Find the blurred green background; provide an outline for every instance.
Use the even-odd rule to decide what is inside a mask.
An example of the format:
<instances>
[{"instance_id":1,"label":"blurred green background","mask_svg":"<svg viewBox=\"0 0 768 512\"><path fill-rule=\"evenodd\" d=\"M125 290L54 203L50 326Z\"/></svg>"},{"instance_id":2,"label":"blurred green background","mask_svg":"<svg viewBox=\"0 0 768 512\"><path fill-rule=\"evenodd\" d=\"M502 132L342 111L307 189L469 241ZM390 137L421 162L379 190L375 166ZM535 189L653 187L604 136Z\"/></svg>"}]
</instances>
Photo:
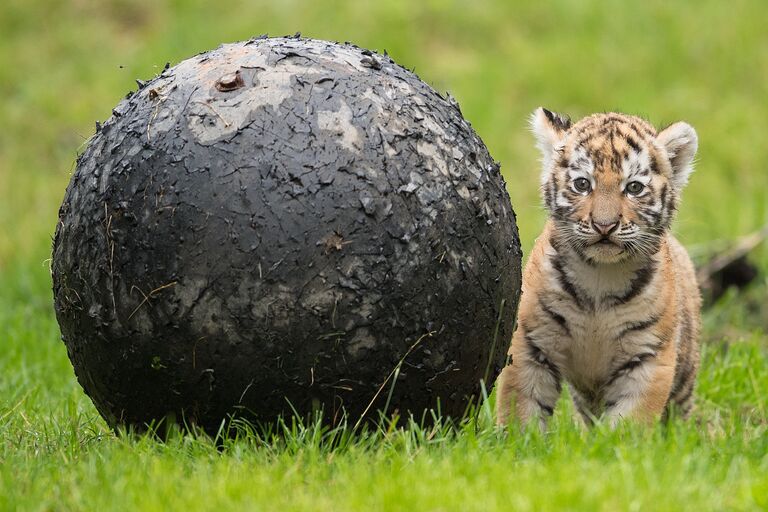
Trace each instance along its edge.
<instances>
[{"instance_id":1,"label":"blurred green background","mask_svg":"<svg viewBox=\"0 0 768 512\"><path fill-rule=\"evenodd\" d=\"M656 432L650 437L583 437L563 419L558 437L494 443L463 435L436 457L417 431L414 442L327 455L300 448L266 448L249 459L245 451L220 460L215 449L199 452L192 441L164 448L143 439L134 443L112 438L74 378L53 316L48 261L58 208L79 150L124 94L165 66L224 43L263 34L284 35L301 31L304 36L350 42L387 53L439 90L450 92L503 169L527 253L546 218L538 195L538 157L526 124L530 112L539 104L576 118L597 111L616 110L642 115L657 125L683 119L696 127L701 141L696 170L686 191L674 230L697 258L768 223L768 6L766 0L630 1L564 0L533 2L501 0L451 1L190 0L1 0L0 5L0 508L85 508L139 506L150 495L157 510L179 507L179 488L192 507L209 493L224 505L235 505L276 483L271 495L301 509L326 491L343 501L326 500L321 508L363 509L384 492L392 509L404 504L396 497L405 494L428 509L434 494L467 490L455 499L492 510L513 502L518 510L562 503L609 510L689 504L703 508L768 506L767 414L768 250L757 250L752 257L762 270L757 282L741 295L732 291L705 315L705 353L696 423L676 426L679 436ZM479 470L499 474L516 464L520 488L476 478ZM304 458L329 464L315 467L305 479L299 465ZM359 493L339 485L339 477L358 481ZM429 487L418 479L426 471L443 487ZM717 486L727 480L731 494L718 494ZM557 490L544 485L547 477L555 478ZM632 476L635 467L643 468L640 481ZM298 492L305 483L315 492ZM632 451L633 442L648 449Z\"/></svg>"}]
</instances>

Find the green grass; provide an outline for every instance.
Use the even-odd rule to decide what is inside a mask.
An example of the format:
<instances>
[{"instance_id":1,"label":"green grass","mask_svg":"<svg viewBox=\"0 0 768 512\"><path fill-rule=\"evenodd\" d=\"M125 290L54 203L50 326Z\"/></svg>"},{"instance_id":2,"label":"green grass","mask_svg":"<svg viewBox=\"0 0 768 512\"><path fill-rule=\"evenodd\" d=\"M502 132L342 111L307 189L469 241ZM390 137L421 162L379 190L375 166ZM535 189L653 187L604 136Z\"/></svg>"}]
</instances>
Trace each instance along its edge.
<instances>
[{"instance_id":1,"label":"green grass","mask_svg":"<svg viewBox=\"0 0 768 512\"><path fill-rule=\"evenodd\" d=\"M326 431L314 425L270 437L247 431L218 447L208 437L176 436L166 443L139 436L116 437L110 432L76 382L53 316L47 260L57 211L79 147L137 79L153 75L168 61L175 62L221 43L264 33L278 35L297 32L386 51L440 90L450 90L503 169L527 250L545 219L537 192L537 156L525 125L528 113L539 104L577 117L595 111L616 109L642 114L658 124L684 119L697 127L701 142L697 170L685 195L675 231L696 254L713 241L731 239L768 223L768 38L764 33L768 7L762 0L679 2L609 2L562 0L553 2L321 1L244 2L89 0L4 0L0 10L0 509L203 509L426 510L537 510L557 508L596 510L768 509L768 250L754 255L764 277L744 293L730 293L704 316L704 353L696 413L691 421L644 429L629 425L613 431L597 428L584 433L572 423L564 400L548 434L514 431L503 437L490 428L489 410L458 428L410 428L351 437L348 430Z\"/></svg>"}]
</instances>

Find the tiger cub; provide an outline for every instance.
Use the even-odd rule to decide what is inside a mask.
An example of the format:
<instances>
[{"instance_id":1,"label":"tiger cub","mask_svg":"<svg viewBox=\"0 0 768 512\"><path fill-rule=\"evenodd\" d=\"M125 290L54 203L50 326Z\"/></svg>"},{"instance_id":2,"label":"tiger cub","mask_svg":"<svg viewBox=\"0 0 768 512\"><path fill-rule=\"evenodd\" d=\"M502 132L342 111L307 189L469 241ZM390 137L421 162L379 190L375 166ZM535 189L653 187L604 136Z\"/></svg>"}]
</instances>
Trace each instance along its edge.
<instances>
[{"instance_id":1,"label":"tiger cub","mask_svg":"<svg viewBox=\"0 0 768 512\"><path fill-rule=\"evenodd\" d=\"M696 374L699 366L700 295L691 260L683 247L668 230L691 170L698 143L695 129L681 121L659 131L641 118L615 113L591 115L572 125L569 119L539 107L532 115L532 128L544 161L540 187L550 216L528 259L523 278L523 294L507 363L497 381L497 422L506 425L512 408L523 423L537 418L544 427L561 393L562 382L568 383L577 410L589 425L597 417L614 426L623 417L649 423L668 414L671 407L687 417L691 409Z\"/></svg>"}]
</instances>

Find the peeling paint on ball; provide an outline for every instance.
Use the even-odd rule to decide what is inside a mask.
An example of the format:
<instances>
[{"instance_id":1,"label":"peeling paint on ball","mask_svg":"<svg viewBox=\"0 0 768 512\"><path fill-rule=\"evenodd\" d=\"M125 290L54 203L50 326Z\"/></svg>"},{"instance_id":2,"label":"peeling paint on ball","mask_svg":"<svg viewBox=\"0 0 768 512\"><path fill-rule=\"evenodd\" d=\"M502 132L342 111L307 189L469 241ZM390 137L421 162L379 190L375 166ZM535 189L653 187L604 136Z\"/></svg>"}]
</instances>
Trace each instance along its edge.
<instances>
[{"instance_id":1,"label":"peeling paint on ball","mask_svg":"<svg viewBox=\"0 0 768 512\"><path fill-rule=\"evenodd\" d=\"M430 407L455 418L478 396L481 379L492 382L503 363L519 297L521 253L514 214L499 169L456 105L387 57L354 46L296 38L261 38L219 47L170 67L120 104L88 143L65 194L54 241L53 274L56 315L78 380L110 426L145 424L171 416L214 432L232 414L263 422L294 412L307 416L320 406L329 421L338 421L344 411L353 422L365 412L374 420L389 398L387 414L422 416ZM402 361L396 380L386 379Z\"/></svg>"}]
</instances>

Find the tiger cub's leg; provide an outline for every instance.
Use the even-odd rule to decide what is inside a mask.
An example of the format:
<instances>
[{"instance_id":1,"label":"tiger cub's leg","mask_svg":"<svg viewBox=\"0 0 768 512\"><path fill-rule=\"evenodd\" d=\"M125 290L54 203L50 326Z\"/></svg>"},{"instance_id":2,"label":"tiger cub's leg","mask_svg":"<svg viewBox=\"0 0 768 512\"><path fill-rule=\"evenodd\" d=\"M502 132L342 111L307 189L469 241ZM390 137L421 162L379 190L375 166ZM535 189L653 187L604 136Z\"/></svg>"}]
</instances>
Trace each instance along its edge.
<instances>
[{"instance_id":1,"label":"tiger cub's leg","mask_svg":"<svg viewBox=\"0 0 768 512\"><path fill-rule=\"evenodd\" d=\"M677 358L676 370L672 388L664 419L668 418L671 408L683 418L687 418L690 414L693 407L693 397L700 360L700 352L698 344L698 318L689 314L682 320L682 328Z\"/></svg>"},{"instance_id":2,"label":"tiger cub's leg","mask_svg":"<svg viewBox=\"0 0 768 512\"><path fill-rule=\"evenodd\" d=\"M616 426L619 421L624 418L633 419L645 423L650 423L662 417L669 399L675 373L674 347L669 343L670 349L658 354L640 354L633 357L615 371L605 386L603 395L605 407L604 418L611 427Z\"/></svg>"},{"instance_id":3,"label":"tiger cub's leg","mask_svg":"<svg viewBox=\"0 0 768 512\"><path fill-rule=\"evenodd\" d=\"M538 417L541 428L546 426L546 419L553 415L555 405L561 393L561 378L559 370L533 341L526 339L518 328L513 338L509 353L510 361L501 373L497 381L497 424L506 425L510 419L511 410L513 405L517 417L523 425Z\"/></svg>"}]
</instances>

